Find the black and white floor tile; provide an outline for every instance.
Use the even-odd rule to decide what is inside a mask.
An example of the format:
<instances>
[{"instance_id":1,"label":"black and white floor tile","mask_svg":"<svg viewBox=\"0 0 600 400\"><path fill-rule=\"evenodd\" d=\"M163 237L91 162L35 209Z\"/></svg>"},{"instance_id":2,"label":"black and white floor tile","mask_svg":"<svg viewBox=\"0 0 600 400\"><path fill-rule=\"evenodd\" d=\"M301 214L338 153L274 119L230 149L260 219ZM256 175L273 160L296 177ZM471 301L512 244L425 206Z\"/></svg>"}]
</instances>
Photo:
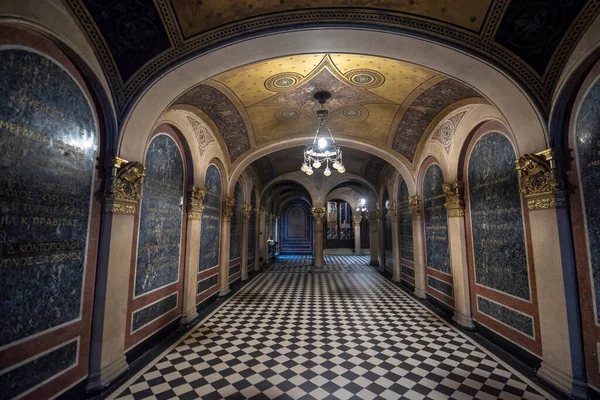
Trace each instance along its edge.
<instances>
[{"instance_id":1,"label":"black and white floor tile","mask_svg":"<svg viewBox=\"0 0 600 400\"><path fill-rule=\"evenodd\" d=\"M342 256L330 256L326 265L339 268L326 273L263 273L200 323L187 335L115 392L109 399L161 399L174 398L189 399L294 398L321 399L325 398L390 399L543 399L551 396L453 327L444 322L384 278L368 269L361 272L351 267L363 265L364 259L334 260ZM294 261L282 259L276 267L291 267ZM344 271L345 262L350 271Z\"/></svg>"}]
</instances>

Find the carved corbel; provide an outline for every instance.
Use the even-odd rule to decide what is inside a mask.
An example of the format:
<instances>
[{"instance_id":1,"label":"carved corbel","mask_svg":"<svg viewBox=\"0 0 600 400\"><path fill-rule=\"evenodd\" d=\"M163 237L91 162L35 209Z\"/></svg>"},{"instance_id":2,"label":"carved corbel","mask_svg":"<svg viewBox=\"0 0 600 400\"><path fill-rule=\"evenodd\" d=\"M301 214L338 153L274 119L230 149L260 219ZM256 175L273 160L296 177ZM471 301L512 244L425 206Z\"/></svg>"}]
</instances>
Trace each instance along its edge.
<instances>
[{"instance_id":1,"label":"carved corbel","mask_svg":"<svg viewBox=\"0 0 600 400\"><path fill-rule=\"evenodd\" d=\"M416 196L410 196L408 199L408 204L409 204L411 208L411 212L413 220L422 220L421 203L419 196L415 195Z\"/></svg>"},{"instance_id":2,"label":"carved corbel","mask_svg":"<svg viewBox=\"0 0 600 400\"><path fill-rule=\"evenodd\" d=\"M145 167L139 162L134 161L130 162L119 157L114 157L110 162L108 166L110 170L110 181L105 196L105 212L124 214L135 214L141 195L141 185L145 172Z\"/></svg>"},{"instance_id":3,"label":"carved corbel","mask_svg":"<svg viewBox=\"0 0 600 400\"><path fill-rule=\"evenodd\" d=\"M191 190L189 192L188 211L188 215L189 219L195 220L199 220L205 207L203 205L203 200L205 199L207 191L205 187L192 186Z\"/></svg>"},{"instance_id":4,"label":"carved corbel","mask_svg":"<svg viewBox=\"0 0 600 400\"><path fill-rule=\"evenodd\" d=\"M517 165L516 169L519 170L521 191L525 196L529 210L549 209L566 207L566 194L564 190L564 182L559 178L557 170L558 152L554 149L549 149L533 154L525 154L517 160Z\"/></svg>"},{"instance_id":5,"label":"carved corbel","mask_svg":"<svg viewBox=\"0 0 600 400\"><path fill-rule=\"evenodd\" d=\"M233 209L235 205L235 198L231 197L233 198L226 197L223 202L222 205L223 220L231 220L232 215L233 213Z\"/></svg>"},{"instance_id":6,"label":"carved corbel","mask_svg":"<svg viewBox=\"0 0 600 400\"><path fill-rule=\"evenodd\" d=\"M326 208L324 207L312 207L311 210L313 217L318 221L322 220L325 217L326 213Z\"/></svg>"},{"instance_id":7,"label":"carved corbel","mask_svg":"<svg viewBox=\"0 0 600 400\"><path fill-rule=\"evenodd\" d=\"M446 202L444 205L447 210L447 216L451 218L456 217L464 217L465 213L465 205L463 199L464 190L464 186L462 181L459 181L451 183L442 183L442 187L443 191L446 196Z\"/></svg>"}]
</instances>

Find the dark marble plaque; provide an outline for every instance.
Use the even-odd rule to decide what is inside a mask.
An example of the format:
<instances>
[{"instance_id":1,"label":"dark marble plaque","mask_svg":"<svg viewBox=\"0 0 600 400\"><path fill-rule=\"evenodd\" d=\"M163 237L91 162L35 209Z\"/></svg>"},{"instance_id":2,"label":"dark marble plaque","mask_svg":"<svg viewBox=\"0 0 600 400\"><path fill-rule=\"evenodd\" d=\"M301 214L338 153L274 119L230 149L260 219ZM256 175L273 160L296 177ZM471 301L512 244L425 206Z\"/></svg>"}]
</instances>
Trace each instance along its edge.
<instances>
[{"instance_id":1,"label":"dark marble plaque","mask_svg":"<svg viewBox=\"0 0 600 400\"><path fill-rule=\"evenodd\" d=\"M221 197L222 187L220 174L216 166L210 165L207 170L205 181L205 186L207 190L206 198L203 203L204 209L202 214L199 265L199 271L206 270L218 266L219 263L221 214L222 201Z\"/></svg>"},{"instance_id":2,"label":"dark marble plaque","mask_svg":"<svg viewBox=\"0 0 600 400\"><path fill-rule=\"evenodd\" d=\"M447 274L451 274L446 208L444 206L446 198L442 188L443 177L441 168L436 164L432 164L428 168L424 177L423 188L424 217L427 263L427 267L443 272Z\"/></svg>"},{"instance_id":3,"label":"dark marble plaque","mask_svg":"<svg viewBox=\"0 0 600 400\"><path fill-rule=\"evenodd\" d=\"M399 217L399 228L400 250L400 257L405 260L414 261L413 241L412 224L412 218L411 207L408 202L409 196L408 189L405 180L401 182L399 193L398 211Z\"/></svg>"},{"instance_id":4,"label":"dark marble plaque","mask_svg":"<svg viewBox=\"0 0 600 400\"><path fill-rule=\"evenodd\" d=\"M143 183L140 218L135 288L135 295L138 296L177 281L179 277L182 222L182 201L184 193L184 182L183 161L176 142L170 137L166 135L159 135L153 139L148 148L145 160L146 174Z\"/></svg>"},{"instance_id":5,"label":"dark marble plaque","mask_svg":"<svg viewBox=\"0 0 600 400\"><path fill-rule=\"evenodd\" d=\"M415 275L414 270L415 269L405 264L401 264L401 269L402 273L414 279Z\"/></svg>"},{"instance_id":6,"label":"dark marble plaque","mask_svg":"<svg viewBox=\"0 0 600 400\"><path fill-rule=\"evenodd\" d=\"M480 296L477 296L477 303L478 311L504 324L509 326L518 331L532 337L534 336L533 318L527 315L506 307L498 303L489 300Z\"/></svg>"},{"instance_id":7,"label":"dark marble plaque","mask_svg":"<svg viewBox=\"0 0 600 400\"><path fill-rule=\"evenodd\" d=\"M243 204L241 183L237 182L234 191L235 205L233 210L231 219L230 242L230 260L235 260L240 258L241 252L242 228L242 204Z\"/></svg>"},{"instance_id":8,"label":"dark marble plaque","mask_svg":"<svg viewBox=\"0 0 600 400\"><path fill-rule=\"evenodd\" d=\"M239 263L235 265L231 267L230 266L229 272L230 280L233 275L238 273L239 272L240 272L241 265Z\"/></svg>"},{"instance_id":9,"label":"dark marble plaque","mask_svg":"<svg viewBox=\"0 0 600 400\"><path fill-rule=\"evenodd\" d=\"M428 286L444 294L449 297L453 298L453 289L452 285L445 282L434 277L430 275L428 275L427 280Z\"/></svg>"},{"instance_id":10,"label":"dark marble plaque","mask_svg":"<svg viewBox=\"0 0 600 400\"><path fill-rule=\"evenodd\" d=\"M253 265L254 261L255 252L256 232L256 214L255 210L256 208L255 191L253 188L251 196L251 203L252 212L251 210L248 226L248 265Z\"/></svg>"},{"instance_id":11,"label":"dark marble plaque","mask_svg":"<svg viewBox=\"0 0 600 400\"><path fill-rule=\"evenodd\" d=\"M517 171L515 167L516 156L511 144L505 136L499 133L488 133L479 139L475 145L468 161L468 196L470 209L476 283L526 300L530 300L530 295L522 213Z\"/></svg>"},{"instance_id":12,"label":"dark marble plaque","mask_svg":"<svg viewBox=\"0 0 600 400\"><path fill-rule=\"evenodd\" d=\"M175 309L177 306L178 293L174 293L166 297L133 313L132 322L132 332L136 331L163 315Z\"/></svg>"},{"instance_id":13,"label":"dark marble plaque","mask_svg":"<svg viewBox=\"0 0 600 400\"><path fill-rule=\"evenodd\" d=\"M598 322L600 322L600 188L600 81L596 81L585 97L577 117L576 126L576 143L578 162L585 213L591 267Z\"/></svg>"},{"instance_id":14,"label":"dark marble plaque","mask_svg":"<svg viewBox=\"0 0 600 400\"><path fill-rule=\"evenodd\" d=\"M217 275L214 275L210 277L205 279L198 282L197 287L197 293L199 294L203 292L216 286L217 284Z\"/></svg>"},{"instance_id":15,"label":"dark marble plaque","mask_svg":"<svg viewBox=\"0 0 600 400\"><path fill-rule=\"evenodd\" d=\"M94 116L84 94L74 79L60 66L44 56L22 49L0 50L0 307L2 314L0 321L0 347L4 345L80 318L81 302L95 156L97 144Z\"/></svg>"},{"instance_id":16,"label":"dark marble plaque","mask_svg":"<svg viewBox=\"0 0 600 400\"><path fill-rule=\"evenodd\" d=\"M72 341L41 356L23 364L13 369L6 373L0 375L0 400L6 400L15 398L20 394L31 389L57 374L70 368L76 365L78 352L78 341Z\"/></svg>"}]
</instances>

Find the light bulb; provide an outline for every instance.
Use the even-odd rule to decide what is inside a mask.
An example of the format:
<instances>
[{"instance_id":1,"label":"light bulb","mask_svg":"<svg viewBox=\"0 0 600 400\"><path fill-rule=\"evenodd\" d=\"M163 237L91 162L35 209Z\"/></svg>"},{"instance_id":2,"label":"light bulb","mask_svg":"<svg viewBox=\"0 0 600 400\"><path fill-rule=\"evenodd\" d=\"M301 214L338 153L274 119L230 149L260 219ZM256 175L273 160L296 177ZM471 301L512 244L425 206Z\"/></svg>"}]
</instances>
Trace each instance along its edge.
<instances>
[{"instance_id":1,"label":"light bulb","mask_svg":"<svg viewBox=\"0 0 600 400\"><path fill-rule=\"evenodd\" d=\"M322 150L326 148L328 144L326 139L322 137L318 139L318 148Z\"/></svg>"},{"instance_id":2,"label":"light bulb","mask_svg":"<svg viewBox=\"0 0 600 400\"><path fill-rule=\"evenodd\" d=\"M346 169L345 168L343 165L342 166L341 165L339 169L338 167L338 172L340 173L344 173Z\"/></svg>"},{"instance_id":3,"label":"light bulb","mask_svg":"<svg viewBox=\"0 0 600 400\"><path fill-rule=\"evenodd\" d=\"M326 176L330 176L331 175L331 171L328 166L324 171L324 175Z\"/></svg>"},{"instance_id":4,"label":"light bulb","mask_svg":"<svg viewBox=\"0 0 600 400\"><path fill-rule=\"evenodd\" d=\"M306 172L307 175L310 176L314 173L313 172L312 168L309 168Z\"/></svg>"},{"instance_id":5,"label":"light bulb","mask_svg":"<svg viewBox=\"0 0 600 400\"><path fill-rule=\"evenodd\" d=\"M307 167L306 163L303 163L300 170L303 172L306 172Z\"/></svg>"},{"instance_id":6,"label":"light bulb","mask_svg":"<svg viewBox=\"0 0 600 400\"><path fill-rule=\"evenodd\" d=\"M336 160L333 164L332 167L337 170L342 165L339 163L340 162Z\"/></svg>"},{"instance_id":7,"label":"light bulb","mask_svg":"<svg viewBox=\"0 0 600 400\"><path fill-rule=\"evenodd\" d=\"M321 161L320 163L317 159L315 162L314 160L313 167L318 169L318 167L319 169L321 165Z\"/></svg>"}]
</instances>

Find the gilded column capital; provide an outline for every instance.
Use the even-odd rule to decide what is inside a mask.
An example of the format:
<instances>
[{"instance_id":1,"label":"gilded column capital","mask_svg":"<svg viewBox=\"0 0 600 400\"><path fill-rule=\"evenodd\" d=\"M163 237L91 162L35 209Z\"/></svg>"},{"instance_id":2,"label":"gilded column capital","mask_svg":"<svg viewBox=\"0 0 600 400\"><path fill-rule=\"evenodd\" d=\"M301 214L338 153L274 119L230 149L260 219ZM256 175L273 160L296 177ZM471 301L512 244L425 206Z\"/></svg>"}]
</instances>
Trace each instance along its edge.
<instances>
[{"instance_id":1,"label":"gilded column capital","mask_svg":"<svg viewBox=\"0 0 600 400\"><path fill-rule=\"evenodd\" d=\"M105 196L105 200L104 211L107 212L123 214L135 214L141 195L141 185L145 172L145 167L139 162L133 161L131 162L119 157L113 157L107 166L110 171L110 181Z\"/></svg>"},{"instance_id":2,"label":"gilded column capital","mask_svg":"<svg viewBox=\"0 0 600 400\"><path fill-rule=\"evenodd\" d=\"M360 224L362 221L362 215L356 215L352 216L353 221L355 225L360 225Z\"/></svg>"},{"instance_id":3,"label":"gilded column capital","mask_svg":"<svg viewBox=\"0 0 600 400\"><path fill-rule=\"evenodd\" d=\"M375 210L370 212L369 211L368 217L369 223L372 224L378 224L384 214L380 211L382 210Z\"/></svg>"},{"instance_id":4,"label":"gilded column capital","mask_svg":"<svg viewBox=\"0 0 600 400\"><path fill-rule=\"evenodd\" d=\"M411 209L412 218L415 220L421 220L422 218L421 205L421 201L418 195L414 195L416 196L410 196L408 199L408 204L410 205Z\"/></svg>"},{"instance_id":5,"label":"gilded column capital","mask_svg":"<svg viewBox=\"0 0 600 400\"><path fill-rule=\"evenodd\" d=\"M520 178L521 193L525 196L529 210L562 208L567 206L566 194L564 188L564 182L559 178L557 169L558 153L555 149L549 149L533 154L526 154L518 159L516 168L519 172Z\"/></svg>"},{"instance_id":6,"label":"gilded column capital","mask_svg":"<svg viewBox=\"0 0 600 400\"><path fill-rule=\"evenodd\" d=\"M233 213L233 209L235 205L235 198L233 198L225 197L224 202L223 200L222 207L223 219L227 221L230 221Z\"/></svg>"},{"instance_id":7,"label":"gilded column capital","mask_svg":"<svg viewBox=\"0 0 600 400\"><path fill-rule=\"evenodd\" d=\"M462 181L456 181L458 182L446 183L447 182L442 183L442 187L443 191L446 196L446 202L444 205L447 210L447 216L451 218L454 217L464 217L465 213L465 206L463 198L464 192L464 185Z\"/></svg>"},{"instance_id":8,"label":"gilded column capital","mask_svg":"<svg viewBox=\"0 0 600 400\"><path fill-rule=\"evenodd\" d=\"M326 212L326 208L324 207L312 207L311 210L312 214L316 220L322 220L325 216Z\"/></svg>"},{"instance_id":9,"label":"gilded column capital","mask_svg":"<svg viewBox=\"0 0 600 400\"><path fill-rule=\"evenodd\" d=\"M188 209L188 218L193 220L197 220L201 219L202 211L204 210L203 201L205 199L207 191L205 187L192 186L189 192L189 197L187 209Z\"/></svg>"},{"instance_id":10,"label":"gilded column capital","mask_svg":"<svg viewBox=\"0 0 600 400\"><path fill-rule=\"evenodd\" d=\"M243 211L242 215L244 223L245 222L249 222L251 216L252 210L252 205L250 204L243 204Z\"/></svg>"}]
</instances>

